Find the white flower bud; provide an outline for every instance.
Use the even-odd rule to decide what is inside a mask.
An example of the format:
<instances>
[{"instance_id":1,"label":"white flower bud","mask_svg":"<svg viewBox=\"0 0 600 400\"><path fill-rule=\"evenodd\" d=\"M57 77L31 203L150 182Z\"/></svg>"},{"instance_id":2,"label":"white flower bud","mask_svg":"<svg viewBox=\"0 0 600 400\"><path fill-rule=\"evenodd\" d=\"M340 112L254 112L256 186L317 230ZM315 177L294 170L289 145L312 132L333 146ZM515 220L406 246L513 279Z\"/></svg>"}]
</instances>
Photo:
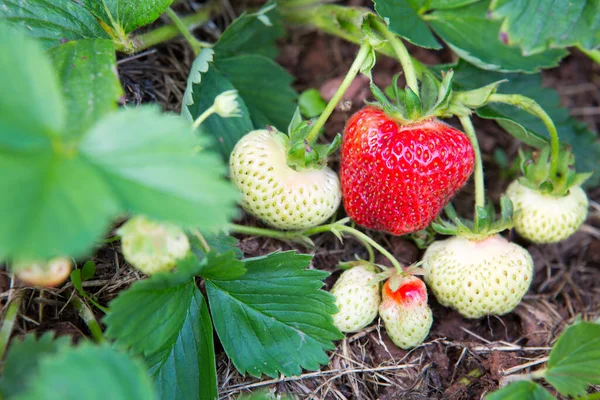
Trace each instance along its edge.
<instances>
[{"instance_id":1,"label":"white flower bud","mask_svg":"<svg viewBox=\"0 0 600 400\"><path fill-rule=\"evenodd\" d=\"M238 117L242 116L241 111L239 108L239 104L237 100L238 95L236 90L229 90L220 94L215 98L213 106L215 114L216 113L223 118Z\"/></svg>"},{"instance_id":2,"label":"white flower bud","mask_svg":"<svg viewBox=\"0 0 600 400\"><path fill-rule=\"evenodd\" d=\"M143 272L150 275L155 273L168 271L175 267L178 260L185 257L190 249L190 243L184 231L176 225L155 222L143 216L135 216L125 223L117 232L121 237L122 252L126 260L132 265Z\"/></svg>"}]
</instances>

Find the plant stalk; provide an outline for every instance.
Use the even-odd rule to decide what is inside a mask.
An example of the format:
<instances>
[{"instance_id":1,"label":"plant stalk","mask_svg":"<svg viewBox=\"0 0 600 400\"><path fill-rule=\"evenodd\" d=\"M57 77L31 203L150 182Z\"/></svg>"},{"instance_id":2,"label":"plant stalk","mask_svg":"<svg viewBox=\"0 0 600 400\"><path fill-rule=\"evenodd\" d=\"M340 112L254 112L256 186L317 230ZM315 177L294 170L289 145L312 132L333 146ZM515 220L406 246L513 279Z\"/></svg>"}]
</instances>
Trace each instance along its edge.
<instances>
[{"instance_id":1,"label":"plant stalk","mask_svg":"<svg viewBox=\"0 0 600 400\"><path fill-rule=\"evenodd\" d=\"M0 329L0 360L2 360L10 339L14 326L22 301L23 294L19 293L9 304L6 311L2 325Z\"/></svg>"},{"instance_id":2,"label":"plant stalk","mask_svg":"<svg viewBox=\"0 0 600 400\"><path fill-rule=\"evenodd\" d=\"M360 71L363 64L367 58L371 49L371 47L369 43L365 41L361 46L357 55L354 61L344 79L327 105L325 109L316 122L312 127L307 136L306 139L309 145L313 145L316 141L319 135L320 130L323 126L353 81Z\"/></svg>"},{"instance_id":3,"label":"plant stalk","mask_svg":"<svg viewBox=\"0 0 600 400\"><path fill-rule=\"evenodd\" d=\"M195 120L194 121L192 125L193 130L195 130L209 117L213 114L215 113L215 108L214 103L212 106L208 108Z\"/></svg>"},{"instance_id":4,"label":"plant stalk","mask_svg":"<svg viewBox=\"0 0 600 400\"><path fill-rule=\"evenodd\" d=\"M71 302L78 312L81 318L83 319L91 333L93 338L99 343L103 343L105 339L103 335L102 330L95 317L95 316L85 302L83 302L78 295L74 293Z\"/></svg>"},{"instance_id":5,"label":"plant stalk","mask_svg":"<svg viewBox=\"0 0 600 400\"><path fill-rule=\"evenodd\" d=\"M596 63L600 65L600 50L598 49L587 50L580 46L578 46L578 49L585 54Z\"/></svg>"},{"instance_id":6,"label":"plant stalk","mask_svg":"<svg viewBox=\"0 0 600 400\"><path fill-rule=\"evenodd\" d=\"M191 33L183 21L182 21L171 7L169 7L164 11L167 15L172 21L181 34L191 46L193 50L195 55L197 56L205 45L196 39Z\"/></svg>"},{"instance_id":7,"label":"plant stalk","mask_svg":"<svg viewBox=\"0 0 600 400\"><path fill-rule=\"evenodd\" d=\"M474 172L475 188L475 201L474 224L474 229L477 230L479 225L479 219L477 209L477 207L485 208L485 188L482 159L479 145L473 125L469 116L460 116L459 119L467 136L469 139L474 151L475 157L475 168Z\"/></svg>"},{"instance_id":8,"label":"plant stalk","mask_svg":"<svg viewBox=\"0 0 600 400\"><path fill-rule=\"evenodd\" d=\"M407 85L416 95L420 97L416 71L412 61L412 59L401 39L389 30L385 23L378 19L374 19L374 24L378 31L389 41L395 52L398 60L401 64L406 78Z\"/></svg>"},{"instance_id":9,"label":"plant stalk","mask_svg":"<svg viewBox=\"0 0 600 400\"><path fill-rule=\"evenodd\" d=\"M550 135L551 154L550 179L553 179L556 175L558 164L560 145L558 133L553 121L540 105L532 99L518 94L496 94L491 95L488 100L490 102L494 102L508 104L518 107L542 120Z\"/></svg>"}]
</instances>

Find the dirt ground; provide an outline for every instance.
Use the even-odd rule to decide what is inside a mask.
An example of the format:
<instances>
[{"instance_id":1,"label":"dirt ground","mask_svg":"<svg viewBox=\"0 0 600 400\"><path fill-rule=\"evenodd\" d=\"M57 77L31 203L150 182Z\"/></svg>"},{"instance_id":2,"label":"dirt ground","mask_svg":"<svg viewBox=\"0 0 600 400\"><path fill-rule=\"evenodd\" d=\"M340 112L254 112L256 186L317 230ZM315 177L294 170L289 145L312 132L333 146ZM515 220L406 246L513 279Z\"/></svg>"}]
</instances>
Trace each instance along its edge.
<instances>
[{"instance_id":1,"label":"dirt ground","mask_svg":"<svg viewBox=\"0 0 600 400\"><path fill-rule=\"evenodd\" d=\"M542 246L532 245L513 234L511 238L531 252L535 262L535 278L530 290L516 310L505 316L468 320L451 310L437 304L434 297L430 296L435 321L427 341L412 351L399 350L391 343L382 326L378 323L337 343L337 350L330 353L330 364L315 372L308 372L298 377L260 380L239 375L217 343L217 355L220 392L223 399L233 399L240 393L266 386L276 394L292 393L303 399L478 399L507 382L516 374L526 373L544 365L551 346L564 327L580 316L589 320L600 317L600 188L589 192L591 202L588 219L581 231L562 243ZM129 107L144 102L157 102L166 109L178 112L193 54L182 40L174 40L133 57L120 57L118 68ZM296 79L294 86L299 91L312 87L321 89L326 94L346 72L358 48L339 39L303 28L288 30L288 37L280 41L279 61ZM600 67L580 53L573 53L555 70L544 72L544 83L559 91L563 103L573 114L596 130L600 127ZM52 330L61 335L71 335L76 340L89 333L73 309L67 305L74 288L68 283L55 290L26 290L24 313L17 321L15 335ZM141 276L125 265L117 241L100 246L93 257L98 269L94 279L83 284L104 305ZM509 182L492 158L493 150L500 147L514 160L519 144L491 121L477 120L476 126L483 150L488 194L497 200ZM360 244L348 238L342 245L331 235L324 234L315 238L316 248L313 267L333 272L326 282L329 289L339 273L335 265L340 261L353 259L355 254L366 256ZM342 130L345 122L362 104L362 99L368 95L368 82L358 79L343 110L336 110L326 127L329 138ZM423 254L410 240L372 232L373 237L388 249L403 263L413 263ZM309 250L272 239L238 236L244 256L257 256L281 249L296 248L304 253ZM395 61L381 57L374 72L375 82L382 87L389 84L400 68ZM238 6L225 8L224 14L196 32L204 40L214 40L213 34L233 19ZM424 63L452 62L451 53L410 48L411 53ZM470 216L473 199L472 181L455 199L456 208L465 216ZM10 281L3 271L0 280L3 301ZM240 222L246 224L261 225L247 214ZM334 156L330 164L336 169L338 160Z\"/></svg>"}]
</instances>

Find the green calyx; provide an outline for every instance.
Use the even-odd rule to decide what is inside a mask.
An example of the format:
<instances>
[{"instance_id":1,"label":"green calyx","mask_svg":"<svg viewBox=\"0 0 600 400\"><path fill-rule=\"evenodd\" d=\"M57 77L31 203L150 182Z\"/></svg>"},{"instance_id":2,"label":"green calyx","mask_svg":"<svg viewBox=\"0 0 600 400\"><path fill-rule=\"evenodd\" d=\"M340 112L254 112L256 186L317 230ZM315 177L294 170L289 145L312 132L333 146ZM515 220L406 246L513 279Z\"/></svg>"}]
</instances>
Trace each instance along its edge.
<instances>
[{"instance_id":1,"label":"green calyx","mask_svg":"<svg viewBox=\"0 0 600 400\"><path fill-rule=\"evenodd\" d=\"M551 146L546 146L537 153L529 154L521 150L518 152L521 159L521 168L523 175L519 180L519 183L531 189L550 195L558 197L568 195L570 187L579 186L591 176L594 172L582 173L577 173L574 166L575 162L574 156L570 148L564 148L559 152L555 174L551 175Z\"/></svg>"},{"instance_id":2,"label":"green calyx","mask_svg":"<svg viewBox=\"0 0 600 400\"><path fill-rule=\"evenodd\" d=\"M511 200L507 197L503 196L500 201L500 206L501 210L499 216L496 220L496 211L492 202L488 201L486 207L476 207L477 217L477 224L472 221L460 218L457 214L452 204L448 204L444 210L448 220L445 220L439 217L432 224L433 229L440 234L465 237L470 240L481 240L513 227L513 205Z\"/></svg>"},{"instance_id":3,"label":"green calyx","mask_svg":"<svg viewBox=\"0 0 600 400\"><path fill-rule=\"evenodd\" d=\"M332 143L328 144L317 144L308 142L308 136L315 121L313 120L303 120L298 109L296 111L288 128L288 135L278 132L278 138L287 150L287 162L288 166L296 170L309 169L307 168L320 169L327 165L327 158L339 148L342 142L341 135L337 134ZM270 130L274 130L274 127L266 127Z\"/></svg>"}]
</instances>

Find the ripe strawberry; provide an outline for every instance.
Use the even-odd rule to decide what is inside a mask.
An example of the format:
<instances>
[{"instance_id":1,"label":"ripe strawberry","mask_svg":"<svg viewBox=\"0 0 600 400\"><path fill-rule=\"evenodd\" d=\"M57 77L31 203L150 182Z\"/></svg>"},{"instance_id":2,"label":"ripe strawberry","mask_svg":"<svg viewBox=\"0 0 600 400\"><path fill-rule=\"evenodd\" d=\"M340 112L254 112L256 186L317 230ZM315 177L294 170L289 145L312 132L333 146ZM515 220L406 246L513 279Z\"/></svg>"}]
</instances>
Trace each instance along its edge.
<instances>
[{"instance_id":1,"label":"ripe strawberry","mask_svg":"<svg viewBox=\"0 0 600 400\"><path fill-rule=\"evenodd\" d=\"M433 117L415 122L403 124L389 116L381 109L371 106L367 106L352 116L348 122L344 131L340 174L345 208L349 216L357 223L367 228L389 232L396 235L402 235L420 230L428 226L459 189L466 183L474 168L474 152L469 140L465 134Z\"/></svg>"},{"instance_id":2,"label":"ripe strawberry","mask_svg":"<svg viewBox=\"0 0 600 400\"><path fill-rule=\"evenodd\" d=\"M236 145L230 157L230 171L232 180L242 193L242 207L267 224L280 229L304 229L318 225L329 219L337 209L341 200L340 182L337 176L329 167L298 169L294 169L287 165L286 159L289 142L286 135L275 131L263 130L256 130L244 136Z\"/></svg>"},{"instance_id":3,"label":"ripe strawberry","mask_svg":"<svg viewBox=\"0 0 600 400\"><path fill-rule=\"evenodd\" d=\"M523 185L517 180L509 185L506 194L512 201L515 209L513 220L516 231L525 238L535 243L553 243L561 241L567 238L579 229L587 217L588 205L588 200L587 196L580 186L570 187L568 194L561 196L556 196L531 189Z\"/></svg>"},{"instance_id":4,"label":"ripe strawberry","mask_svg":"<svg viewBox=\"0 0 600 400\"><path fill-rule=\"evenodd\" d=\"M428 248L423 257L423 268L426 272L425 280L440 304L454 308L466 318L479 318L489 314L502 315L512 311L519 303L531 284L534 267L530 254L523 248L496 234L481 240L471 240L458 236L435 242Z\"/></svg>"},{"instance_id":5,"label":"ripe strawberry","mask_svg":"<svg viewBox=\"0 0 600 400\"><path fill-rule=\"evenodd\" d=\"M379 313L384 322L387 334L397 346L403 349L408 349L414 347L423 342L429 333L433 320L432 312L427 303L427 292L424 282L414 276L393 276L385 282L382 292L382 302L379 308Z\"/></svg>"},{"instance_id":6,"label":"ripe strawberry","mask_svg":"<svg viewBox=\"0 0 600 400\"><path fill-rule=\"evenodd\" d=\"M359 265L345 271L340 275L330 292L336 299L336 305L339 311L333 315L333 323L341 332L355 332L360 330L367 326L375 319L380 302L379 283L374 267L367 265Z\"/></svg>"},{"instance_id":7,"label":"ripe strawberry","mask_svg":"<svg viewBox=\"0 0 600 400\"><path fill-rule=\"evenodd\" d=\"M122 251L125 258L130 264L145 273L150 275L155 273L168 271L174 268L178 260L186 256L190 249L190 244L186 234L182 229L174 225L152 221L143 216L135 216L118 229L117 233L121 236Z\"/></svg>"},{"instance_id":8,"label":"ripe strawberry","mask_svg":"<svg viewBox=\"0 0 600 400\"><path fill-rule=\"evenodd\" d=\"M63 257L59 257L46 262L18 262L13 265L13 269L18 278L28 284L35 286L54 287L62 283L69 277L72 267L70 259Z\"/></svg>"}]
</instances>

